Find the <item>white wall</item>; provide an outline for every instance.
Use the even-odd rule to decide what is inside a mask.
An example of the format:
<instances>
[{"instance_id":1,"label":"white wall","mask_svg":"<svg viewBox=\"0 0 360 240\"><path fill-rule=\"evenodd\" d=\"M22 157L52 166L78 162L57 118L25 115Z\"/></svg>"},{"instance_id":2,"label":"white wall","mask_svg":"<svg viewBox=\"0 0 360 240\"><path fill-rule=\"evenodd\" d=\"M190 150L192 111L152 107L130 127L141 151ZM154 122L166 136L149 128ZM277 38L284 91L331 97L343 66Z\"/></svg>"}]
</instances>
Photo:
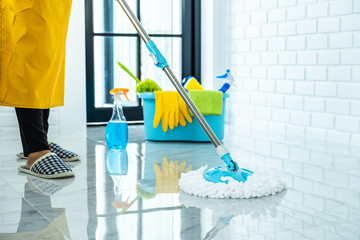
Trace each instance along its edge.
<instances>
[{"instance_id":1,"label":"white wall","mask_svg":"<svg viewBox=\"0 0 360 240\"><path fill-rule=\"evenodd\" d=\"M65 91L65 106L52 109L50 113L50 119L49 140L56 138L63 134L69 134L84 135L86 131L86 122L85 77L85 36L84 9L84 1L73 1L73 3L71 15L67 40L66 68ZM0 139L20 140L19 134L17 121L14 108L6 107L0 107Z\"/></svg>"},{"instance_id":2,"label":"white wall","mask_svg":"<svg viewBox=\"0 0 360 240\"><path fill-rule=\"evenodd\" d=\"M65 90L65 106L59 109L59 117L60 133L80 133L84 134L86 131L86 103L85 60L85 12L84 1L73 1L72 11L70 19L67 41L66 75Z\"/></svg>"},{"instance_id":3,"label":"white wall","mask_svg":"<svg viewBox=\"0 0 360 240\"><path fill-rule=\"evenodd\" d=\"M201 5L201 68L202 84L205 89L219 89L224 82L216 80L216 76L223 75L226 71L227 68L226 63L226 50L225 46L226 40L226 16L225 18L226 10L226 6L223 0L202 0Z\"/></svg>"},{"instance_id":4,"label":"white wall","mask_svg":"<svg viewBox=\"0 0 360 240\"><path fill-rule=\"evenodd\" d=\"M340 143L360 145L360 0L336 0L330 1L298 0L229 0L226 3L226 61L227 65L235 75L238 88L232 88L231 97L228 107L231 111L231 116L228 120L232 131L236 131L240 134L257 134L261 137L277 139L286 141L286 136L296 136L300 139L314 139Z\"/></svg>"}]
</instances>

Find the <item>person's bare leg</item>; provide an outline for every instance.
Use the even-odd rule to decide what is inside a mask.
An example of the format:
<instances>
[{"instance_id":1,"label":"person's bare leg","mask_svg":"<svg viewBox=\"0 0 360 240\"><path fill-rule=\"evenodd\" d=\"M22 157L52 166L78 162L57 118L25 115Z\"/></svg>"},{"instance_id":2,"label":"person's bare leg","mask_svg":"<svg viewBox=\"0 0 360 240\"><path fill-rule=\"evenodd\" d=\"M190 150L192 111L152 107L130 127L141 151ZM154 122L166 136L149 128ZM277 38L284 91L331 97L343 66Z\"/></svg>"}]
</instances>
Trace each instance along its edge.
<instances>
[{"instance_id":1,"label":"person's bare leg","mask_svg":"<svg viewBox=\"0 0 360 240\"><path fill-rule=\"evenodd\" d=\"M28 159L26 165L27 170L28 168L29 170L31 166L32 166L34 162L44 155L51 152L49 151L51 150L44 150L42 151L36 152L28 154Z\"/></svg>"}]
</instances>

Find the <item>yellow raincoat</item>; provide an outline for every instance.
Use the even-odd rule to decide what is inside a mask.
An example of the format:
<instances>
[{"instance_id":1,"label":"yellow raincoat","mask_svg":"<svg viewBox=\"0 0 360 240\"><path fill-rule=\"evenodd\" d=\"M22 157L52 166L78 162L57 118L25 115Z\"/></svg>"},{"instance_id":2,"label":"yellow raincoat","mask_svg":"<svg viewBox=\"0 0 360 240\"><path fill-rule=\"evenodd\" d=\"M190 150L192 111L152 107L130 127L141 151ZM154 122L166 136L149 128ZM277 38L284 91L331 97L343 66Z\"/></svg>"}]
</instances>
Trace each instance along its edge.
<instances>
[{"instance_id":1,"label":"yellow raincoat","mask_svg":"<svg viewBox=\"0 0 360 240\"><path fill-rule=\"evenodd\" d=\"M1 56L0 61L1 66L0 71L0 105L16 107L45 109L63 105L64 101L65 48L66 44L66 39L71 8L72 0L0 0L1 41L0 46L0 52Z\"/></svg>"}]
</instances>

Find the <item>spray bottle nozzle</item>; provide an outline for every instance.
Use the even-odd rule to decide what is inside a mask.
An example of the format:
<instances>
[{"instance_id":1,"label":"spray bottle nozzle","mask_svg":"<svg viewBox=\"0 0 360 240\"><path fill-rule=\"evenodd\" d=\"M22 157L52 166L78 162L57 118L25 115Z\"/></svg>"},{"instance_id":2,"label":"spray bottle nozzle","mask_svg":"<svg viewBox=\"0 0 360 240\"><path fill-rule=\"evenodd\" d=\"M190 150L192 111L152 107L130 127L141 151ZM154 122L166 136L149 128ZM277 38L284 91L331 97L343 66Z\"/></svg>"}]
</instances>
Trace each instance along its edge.
<instances>
[{"instance_id":1,"label":"spray bottle nozzle","mask_svg":"<svg viewBox=\"0 0 360 240\"><path fill-rule=\"evenodd\" d=\"M130 90L126 88L115 88L110 90L110 94L111 94L115 96L118 94L123 95L121 94L125 95L126 98L129 102L129 100L126 93Z\"/></svg>"},{"instance_id":2,"label":"spray bottle nozzle","mask_svg":"<svg viewBox=\"0 0 360 240\"><path fill-rule=\"evenodd\" d=\"M220 76L215 77L218 78L224 78L228 81L230 85L232 85L236 87L235 80L232 74L231 74L229 69L227 69L225 74Z\"/></svg>"},{"instance_id":3,"label":"spray bottle nozzle","mask_svg":"<svg viewBox=\"0 0 360 240\"><path fill-rule=\"evenodd\" d=\"M225 74L224 75L216 76L216 78L223 78L227 80L228 82L229 83L224 83L224 85L218 90L221 91L224 93L230 88L230 85L232 85L236 87L234 78L230 72L230 71L231 70L227 69Z\"/></svg>"}]
</instances>

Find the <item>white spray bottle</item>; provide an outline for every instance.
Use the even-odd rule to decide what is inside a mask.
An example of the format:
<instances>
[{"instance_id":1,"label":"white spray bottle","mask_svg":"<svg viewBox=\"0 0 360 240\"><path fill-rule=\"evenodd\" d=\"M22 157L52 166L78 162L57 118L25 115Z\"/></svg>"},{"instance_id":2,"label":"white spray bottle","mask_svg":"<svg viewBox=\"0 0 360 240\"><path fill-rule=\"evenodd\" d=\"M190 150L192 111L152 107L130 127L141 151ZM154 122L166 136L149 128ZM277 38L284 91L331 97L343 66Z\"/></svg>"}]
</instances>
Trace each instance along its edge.
<instances>
[{"instance_id":1,"label":"white spray bottle","mask_svg":"<svg viewBox=\"0 0 360 240\"><path fill-rule=\"evenodd\" d=\"M235 86L236 88L235 80L229 69L227 69L225 74L220 76L215 77L218 78L223 78L227 80L228 82L229 83L224 83L224 85L218 90L221 91L224 93L231 87L229 86Z\"/></svg>"}]
</instances>

